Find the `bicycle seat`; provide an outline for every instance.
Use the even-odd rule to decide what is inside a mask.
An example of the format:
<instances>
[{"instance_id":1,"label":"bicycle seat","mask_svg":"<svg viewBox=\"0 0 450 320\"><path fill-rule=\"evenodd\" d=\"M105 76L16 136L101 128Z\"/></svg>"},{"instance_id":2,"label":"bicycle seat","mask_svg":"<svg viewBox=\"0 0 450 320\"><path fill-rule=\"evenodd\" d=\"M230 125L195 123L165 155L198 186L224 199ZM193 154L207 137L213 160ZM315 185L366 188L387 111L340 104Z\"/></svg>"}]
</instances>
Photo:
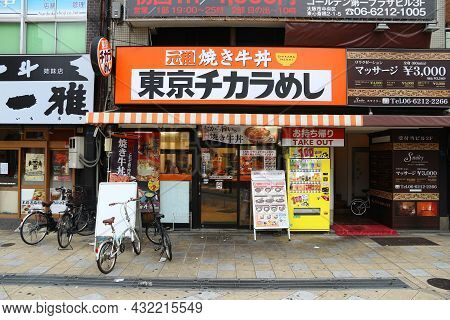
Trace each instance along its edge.
<instances>
[{"instance_id":1,"label":"bicycle seat","mask_svg":"<svg viewBox=\"0 0 450 320\"><path fill-rule=\"evenodd\" d=\"M166 217L162 214L155 214L155 218L163 218Z\"/></svg>"},{"instance_id":2,"label":"bicycle seat","mask_svg":"<svg viewBox=\"0 0 450 320\"><path fill-rule=\"evenodd\" d=\"M53 203L53 201L47 201L49 202L43 201L42 200L42 205L45 209L46 208L50 207Z\"/></svg>"},{"instance_id":3,"label":"bicycle seat","mask_svg":"<svg viewBox=\"0 0 450 320\"><path fill-rule=\"evenodd\" d=\"M114 223L115 219L115 217L111 217L111 218L104 220L103 221L104 224L107 225L112 225Z\"/></svg>"}]
</instances>

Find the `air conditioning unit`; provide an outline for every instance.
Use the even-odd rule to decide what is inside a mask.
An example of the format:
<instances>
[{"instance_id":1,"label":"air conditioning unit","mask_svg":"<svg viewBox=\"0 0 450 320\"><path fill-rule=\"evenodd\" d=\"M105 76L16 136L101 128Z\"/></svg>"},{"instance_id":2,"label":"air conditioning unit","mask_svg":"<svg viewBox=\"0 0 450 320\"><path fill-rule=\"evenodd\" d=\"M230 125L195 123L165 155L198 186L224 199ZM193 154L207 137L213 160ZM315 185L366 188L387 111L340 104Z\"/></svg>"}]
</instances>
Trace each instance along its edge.
<instances>
[{"instance_id":1,"label":"air conditioning unit","mask_svg":"<svg viewBox=\"0 0 450 320\"><path fill-rule=\"evenodd\" d=\"M83 163L80 161L80 157L84 157L84 137L78 136L74 137L69 138L69 168L74 169L83 169L84 167Z\"/></svg>"}]
</instances>

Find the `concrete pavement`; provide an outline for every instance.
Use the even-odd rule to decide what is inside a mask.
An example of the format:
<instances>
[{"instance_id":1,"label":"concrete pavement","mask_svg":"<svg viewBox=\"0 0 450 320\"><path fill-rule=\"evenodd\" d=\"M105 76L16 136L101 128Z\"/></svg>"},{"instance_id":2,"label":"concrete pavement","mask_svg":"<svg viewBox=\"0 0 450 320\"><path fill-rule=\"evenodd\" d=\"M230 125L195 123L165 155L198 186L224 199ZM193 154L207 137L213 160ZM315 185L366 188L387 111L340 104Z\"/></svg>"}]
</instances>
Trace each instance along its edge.
<instances>
[{"instance_id":1,"label":"concrete pavement","mask_svg":"<svg viewBox=\"0 0 450 320\"><path fill-rule=\"evenodd\" d=\"M124 253L118 257L115 269L109 276L117 277L170 278L196 279L200 278L261 279L321 279L397 277L409 285L410 289L354 290L247 290L162 290L135 288L107 288L24 286L0 286L0 299L450 299L450 292L432 287L425 282L432 277L450 278L450 233L407 233L399 236L422 236L440 245L433 246L382 247L367 237L340 237L333 234L293 234L290 243L285 235L276 237L271 234L259 234L256 242L252 240L252 234L245 232L170 232L174 257L172 261L160 262L160 256L145 237L141 256L134 256L129 245ZM97 270L92 245L93 237L75 236L72 242L73 250L59 250L55 234L51 234L38 246L29 246L23 243L19 234L8 230L0 230L0 274L8 273L93 276L106 277Z\"/></svg>"}]
</instances>

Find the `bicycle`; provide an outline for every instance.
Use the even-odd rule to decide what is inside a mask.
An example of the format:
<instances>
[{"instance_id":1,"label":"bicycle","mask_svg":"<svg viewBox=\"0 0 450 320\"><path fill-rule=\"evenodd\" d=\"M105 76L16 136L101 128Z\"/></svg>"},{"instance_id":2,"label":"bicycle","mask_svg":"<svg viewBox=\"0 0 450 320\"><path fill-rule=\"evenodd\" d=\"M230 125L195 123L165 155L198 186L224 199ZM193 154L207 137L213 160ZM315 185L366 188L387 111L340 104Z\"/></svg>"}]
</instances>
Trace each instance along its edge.
<instances>
[{"instance_id":1,"label":"bicycle","mask_svg":"<svg viewBox=\"0 0 450 320\"><path fill-rule=\"evenodd\" d=\"M368 190L363 190L363 191L366 195L366 199L362 199L358 198L357 199L353 199L351 203L350 208L353 214L360 216L364 214L370 206L371 204L370 199L370 195L368 194Z\"/></svg>"},{"instance_id":2,"label":"bicycle","mask_svg":"<svg viewBox=\"0 0 450 320\"><path fill-rule=\"evenodd\" d=\"M115 266L118 255L124 252L125 248L123 241L125 235L129 232L131 237L131 241L134 253L138 256L141 252L141 242L136 228L131 225L130 217L128 216L127 205L129 202L138 201L139 199L134 199L132 198L124 202L110 203L108 206L123 205L127 227L120 235L116 235L115 229L113 225L115 221L115 217L103 220L104 225L110 225L112 232L112 236L100 244L96 258L97 266L102 273L107 274L111 272Z\"/></svg>"},{"instance_id":3,"label":"bicycle","mask_svg":"<svg viewBox=\"0 0 450 320\"><path fill-rule=\"evenodd\" d=\"M42 205L43 209L32 209L30 213L24 218L19 227L20 235L22 239L26 244L31 245L35 245L42 241L50 232L57 232L59 227L59 223L53 217L50 207L53 203L53 201L45 202L43 200ZM61 192L63 201L65 198L67 190L62 187L60 188L56 188L57 191Z\"/></svg>"},{"instance_id":4,"label":"bicycle","mask_svg":"<svg viewBox=\"0 0 450 320\"><path fill-rule=\"evenodd\" d=\"M150 242L158 246L155 251L161 250L161 255L165 254L168 260L171 261L172 259L172 247L169 235L168 234L161 221L164 216L155 212L154 202L153 201L157 195L156 193L152 192L146 192L143 197L140 198L141 202L150 202L152 208L153 220L150 225L146 225L145 231L146 235Z\"/></svg>"},{"instance_id":5,"label":"bicycle","mask_svg":"<svg viewBox=\"0 0 450 320\"><path fill-rule=\"evenodd\" d=\"M84 193L84 189L80 187L75 187L74 193L68 189L66 196L67 200L66 205L66 209L60 220L60 222L57 234L58 243L61 248L66 248L69 246L74 234L78 234L85 230L88 225L89 219L88 212L85 207L83 203L85 198Z\"/></svg>"}]
</instances>

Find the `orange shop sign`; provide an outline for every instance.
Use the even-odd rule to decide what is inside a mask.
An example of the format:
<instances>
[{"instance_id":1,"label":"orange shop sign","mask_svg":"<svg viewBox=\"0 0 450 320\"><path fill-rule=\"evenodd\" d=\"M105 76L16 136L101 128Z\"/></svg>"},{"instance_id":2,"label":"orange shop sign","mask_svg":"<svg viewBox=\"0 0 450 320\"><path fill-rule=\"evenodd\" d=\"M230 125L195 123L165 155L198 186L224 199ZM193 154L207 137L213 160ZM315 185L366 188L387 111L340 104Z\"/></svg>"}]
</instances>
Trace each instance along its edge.
<instances>
[{"instance_id":1,"label":"orange shop sign","mask_svg":"<svg viewBox=\"0 0 450 320\"><path fill-rule=\"evenodd\" d=\"M346 62L345 49L301 48L206 47L117 47L116 61L115 104L206 104L303 105L346 105Z\"/></svg>"}]
</instances>

